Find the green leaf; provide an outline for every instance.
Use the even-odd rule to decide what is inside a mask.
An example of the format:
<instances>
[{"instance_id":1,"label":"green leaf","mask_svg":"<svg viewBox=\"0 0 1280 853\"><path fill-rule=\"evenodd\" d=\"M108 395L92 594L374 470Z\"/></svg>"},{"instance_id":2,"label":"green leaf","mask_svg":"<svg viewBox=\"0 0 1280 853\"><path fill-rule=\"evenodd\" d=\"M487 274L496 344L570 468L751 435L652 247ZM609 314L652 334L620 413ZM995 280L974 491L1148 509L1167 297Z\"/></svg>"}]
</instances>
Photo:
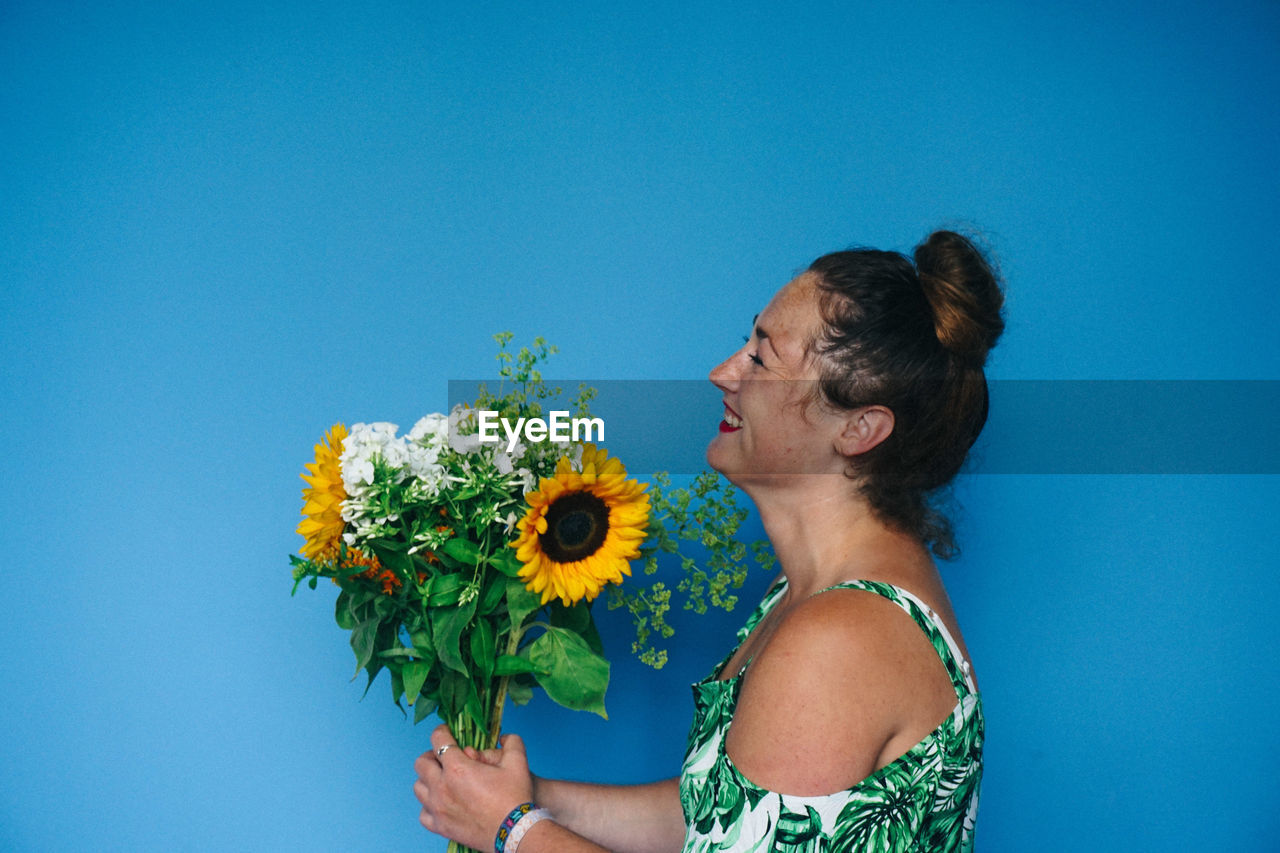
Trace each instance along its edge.
<instances>
[{"instance_id":1,"label":"green leaf","mask_svg":"<svg viewBox=\"0 0 1280 853\"><path fill-rule=\"evenodd\" d=\"M416 725L435 711L439 707L436 701L422 697L415 703L414 724Z\"/></svg>"},{"instance_id":2,"label":"green leaf","mask_svg":"<svg viewBox=\"0 0 1280 853\"><path fill-rule=\"evenodd\" d=\"M451 572L457 571L464 567L459 561L450 556L442 549L438 549L433 552L439 561L439 568Z\"/></svg>"},{"instance_id":3,"label":"green leaf","mask_svg":"<svg viewBox=\"0 0 1280 853\"><path fill-rule=\"evenodd\" d=\"M465 714L473 720L481 730L487 728L488 722L485 717L476 689L475 683L471 678L459 673L448 671L441 676L440 697L441 717L446 720L454 719Z\"/></svg>"},{"instance_id":4,"label":"green leaf","mask_svg":"<svg viewBox=\"0 0 1280 853\"><path fill-rule=\"evenodd\" d=\"M460 574L450 574L434 577L430 594L427 600L428 605L432 607L450 606L456 604L460 598L461 590L466 586L466 579Z\"/></svg>"},{"instance_id":5,"label":"green leaf","mask_svg":"<svg viewBox=\"0 0 1280 853\"><path fill-rule=\"evenodd\" d=\"M536 666L525 656L503 654L496 661L493 674L498 677L509 676L521 673L536 673Z\"/></svg>"},{"instance_id":6,"label":"green leaf","mask_svg":"<svg viewBox=\"0 0 1280 853\"><path fill-rule=\"evenodd\" d=\"M478 615L486 616L494 612L506 592L506 578L499 574L491 574L486 582L477 611Z\"/></svg>"},{"instance_id":7,"label":"green leaf","mask_svg":"<svg viewBox=\"0 0 1280 853\"><path fill-rule=\"evenodd\" d=\"M413 576L413 566L411 557L407 553L407 546L403 543L386 540L378 540L370 544L370 548L381 563L387 568L393 571L402 578L408 578Z\"/></svg>"},{"instance_id":8,"label":"green leaf","mask_svg":"<svg viewBox=\"0 0 1280 853\"><path fill-rule=\"evenodd\" d=\"M480 557L480 550L478 544L462 538L453 538L444 543L442 550L451 557L468 566L474 566L478 564Z\"/></svg>"},{"instance_id":9,"label":"green leaf","mask_svg":"<svg viewBox=\"0 0 1280 853\"><path fill-rule=\"evenodd\" d=\"M361 587L353 591L348 591L350 597L349 610L357 623L371 617L372 606L380 594L378 590Z\"/></svg>"},{"instance_id":10,"label":"green leaf","mask_svg":"<svg viewBox=\"0 0 1280 853\"><path fill-rule=\"evenodd\" d=\"M423 654L424 657L428 655L434 659L434 649L431 636L429 632L425 630L417 630L410 633L410 640L414 648Z\"/></svg>"},{"instance_id":11,"label":"green leaf","mask_svg":"<svg viewBox=\"0 0 1280 853\"><path fill-rule=\"evenodd\" d=\"M582 637L568 630L551 626L528 649L530 659L537 668L536 679L554 701L570 709L591 711L607 719L603 701L609 678L609 662L593 652Z\"/></svg>"},{"instance_id":12,"label":"green leaf","mask_svg":"<svg viewBox=\"0 0 1280 853\"><path fill-rule=\"evenodd\" d=\"M397 647L384 650L378 652L377 657L384 659L417 659L421 657L419 651L415 649L402 647Z\"/></svg>"},{"instance_id":13,"label":"green leaf","mask_svg":"<svg viewBox=\"0 0 1280 853\"><path fill-rule=\"evenodd\" d=\"M411 661L404 664L402 671L404 690L407 702L412 706L418 700L420 692L431 670L431 665L423 661Z\"/></svg>"},{"instance_id":14,"label":"green leaf","mask_svg":"<svg viewBox=\"0 0 1280 853\"><path fill-rule=\"evenodd\" d=\"M340 628L346 630L352 630L356 625L356 621L350 610L351 596L344 590L339 593L335 603L335 620Z\"/></svg>"},{"instance_id":15,"label":"green leaf","mask_svg":"<svg viewBox=\"0 0 1280 853\"><path fill-rule=\"evenodd\" d=\"M553 601L550 612L550 623L554 626L564 628L581 636L596 654L603 656L603 647L601 638L592 618L590 606L587 602L581 601L567 608L558 601Z\"/></svg>"},{"instance_id":16,"label":"green leaf","mask_svg":"<svg viewBox=\"0 0 1280 853\"><path fill-rule=\"evenodd\" d=\"M487 730L489 723L482 704L476 691L473 683L470 687L468 699L465 708L466 712L475 724L477 731L482 732Z\"/></svg>"},{"instance_id":17,"label":"green leaf","mask_svg":"<svg viewBox=\"0 0 1280 853\"><path fill-rule=\"evenodd\" d=\"M383 667L379 660L375 658L368 663L367 668L367 680L365 688L362 694L362 700L368 693L377 675ZM359 670L357 670L357 675L359 674Z\"/></svg>"},{"instance_id":18,"label":"green leaf","mask_svg":"<svg viewBox=\"0 0 1280 853\"><path fill-rule=\"evenodd\" d=\"M502 548L490 558L489 562L497 570L508 577L515 578L523 565L516 556L515 550L509 546Z\"/></svg>"},{"instance_id":19,"label":"green leaf","mask_svg":"<svg viewBox=\"0 0 1280 853\"><path fill-rule=\"evenodd\" d=\"M467 687L469 680L465 675L451 670L442 673L439 694L439 702L442 718L448 720L456 717L461 714L467 699Z\"/></svg>"},{"instance_id":20,"label":"green leaf","mask_svg":"<svg viewBox=\"0 0 1280 853\"><path fill-rule=\"evenodd\" d=\"M479 618L470 635L470 646L472 659L486 680L493 674L495 638L493 624L487 619Z\"/></svg>"},{"instance_id":21,"label":"green leaf","mask_svg":"<svg viewBox=\"0 0 1280 853\"><path fill-rule=\"evenodd\" d=\"M533 691L530 685L512 680L508 685L507 694L515 706L521 706L526 704L532 699Z\"/></svg>"},{"instance_id":22,"label":"green leaf","mask_svg":"<svg viewBox=\"0 0 1280 853\"><path fill-rule=\"evenodd\" d=\"M601 636L593 620L588 622L585 628L580 633L590 649L598 655L603 656L603 644Z\"/></svg>"},{"instance_id":23,"label":"green leaf","mask_svg":"<svg viewBox=\"0 0 1280 853\"><path fill-rule=\"evenodd\" d=\"M373 611L381 620L386 621L390 620L396 613L400 606L398 602L392 597L385 595L378 595L373 602Z\"/></svg>"},{"instance_id":24,"label":"green leaf","mask_svg":"<svg viewBox=\"0 0 1280 853\"><path fill-rule=\"evenodd\" d=\"M523 582L516 579L508 579L506 587L507 604L513 630L521 626L529 614L533 613L539 609L541 605L540 596L536 593L530 592L525 586Z\"/></svg>"},{"instance_id":25,"label":"green leaf","mask_svg":"<svg viewBox=\"0 0 1280 853\"><path fill-rule=\"evenodd\" d=\"M387 667L390 673L391 686L393 702L400 708L400 701L404 694L404 684L402 675L391 667Z\"/></svg>"},{"instance_id":26,"label":"green leaf","mask_svg":"<svg viewBox=\"0 0 1280 853\"><path fill-rule=\"evenodd\" d=\"M440 608L433 620L433 646L439 661L456 672L470 676L469 671L461 657L460 640L474 612L477 600L473 599L466 604L453 608Z\"/></svg>"},{"instance_id":27,"label":"green leaf","mask_svg":"<svg viewBox=\"0 0 1280 853\"><path fill-rule=\"evenodd\" d=\"M374 655L379 625L379 620L375 618L360 622L352 631L350 642L357 659L356 675L370 663Z\"/></svg>"},{"instance_id":28,"label":"green leaf","mask_svg":"<svg viewBox=\"0 0 1280 853\"><path fill-rule=\"evenodd\" d=\"M549 615L549 621L554 626L563 628L581 634L586 627L591 621L591 615L588 605L584 602L578 602L566 608L559 600L554 600L551 604Z\"/></svg>"}]
</instances>

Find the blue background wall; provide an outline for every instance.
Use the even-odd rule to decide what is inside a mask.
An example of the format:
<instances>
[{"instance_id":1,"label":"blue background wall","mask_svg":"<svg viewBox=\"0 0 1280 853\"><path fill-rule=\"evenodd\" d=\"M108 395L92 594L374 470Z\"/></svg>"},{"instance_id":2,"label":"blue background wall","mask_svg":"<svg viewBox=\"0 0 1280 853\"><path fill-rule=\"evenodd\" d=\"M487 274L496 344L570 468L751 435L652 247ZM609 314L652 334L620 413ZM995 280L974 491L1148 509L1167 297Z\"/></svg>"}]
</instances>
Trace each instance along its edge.
<instances>
[{"instance_id":1,"label":"blue background wall","mask_svg":"<svg viewBox=\"0 0 1280 853\"><path fill-rule=\"evenodd\" d=\"M446 381L490 372L495 330L559 343L556 374L567 377L697 379L730 350L770 293L818 254L854 243L905 249L938 224L973 223L993 243L1008 280L1008 332L990 367L1001 379L1280 379L1275 259L1280 253L1280 6L1257 0L1222 3L751 3L540 4L4 3L0 9L0 395L4 416L0 646L0 848L16 850L443 850L417 825L411 766L430 729L405 723L378 686L363 703L328 589L288 598L302 465L319 433L336 419L412 421L445 405ZM1277 844L1276 532L1277 476L1037 476L967 476L956 487L963 558L944 569L983 683L990 733L979 850L1265 850ZM682 653L660 674L624 660L625 623L604 620L616 660L608 724L538 701L509 715L543 774L629 782L676 774L690 709L687 685L723 653L743 614L684 624ZM1114 412L1081 407L1084 440L1114 428ZM1190 409L1210 443L1234 413Z\"/></svg>"}]
</instances>

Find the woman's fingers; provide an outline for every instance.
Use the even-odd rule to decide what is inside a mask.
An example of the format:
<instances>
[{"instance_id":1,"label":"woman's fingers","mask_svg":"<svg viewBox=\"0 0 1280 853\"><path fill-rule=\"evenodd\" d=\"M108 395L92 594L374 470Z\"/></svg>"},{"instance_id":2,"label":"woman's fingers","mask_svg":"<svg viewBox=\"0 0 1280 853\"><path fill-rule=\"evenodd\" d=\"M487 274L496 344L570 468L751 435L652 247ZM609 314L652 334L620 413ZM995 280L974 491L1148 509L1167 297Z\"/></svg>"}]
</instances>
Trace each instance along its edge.
<instances>
[{"instance_id":1,"label":"woman's fingers","mask_svg":"<svg viewBox=\"0 0 1280 853\"><path fill-rule=\"evenodd\" d=\"M430 740L434 751L439 761L443 766L444 756L452 749L458 749L458 744L448 729L447 725L441 724L432 733Z\"/></svg>"},{"instance_id":2,"label":"woman's fingers","mask_svg":"<svg viewBox=\"0 0 1280 853\"><path fill-rule=\"evenodd\" d=\"M506 734L499 740L503 748L497 752L500 752L499 763L503 766L517 765L527 772L528 763L525 745L521 737L516 734Z\"/></svg>"},{"instance_id":3,"label":"woman's fingers","mask_svg":"<svg viewBox=\"0 0 1280 853\"><path fill-rule=\"evenodd\" d=\"M419 820L428 830L476 847L482 847L492 839L492 834L513 806L532 799L532 778L529 774L523 741L518 736L508 735L502 739L503 749L485 750L460 747L445 726L439 726L431 735L431 750L418 757L414 766L418 777L414 784L414 794L422 806Z\"/></svg>"}]
</instances>

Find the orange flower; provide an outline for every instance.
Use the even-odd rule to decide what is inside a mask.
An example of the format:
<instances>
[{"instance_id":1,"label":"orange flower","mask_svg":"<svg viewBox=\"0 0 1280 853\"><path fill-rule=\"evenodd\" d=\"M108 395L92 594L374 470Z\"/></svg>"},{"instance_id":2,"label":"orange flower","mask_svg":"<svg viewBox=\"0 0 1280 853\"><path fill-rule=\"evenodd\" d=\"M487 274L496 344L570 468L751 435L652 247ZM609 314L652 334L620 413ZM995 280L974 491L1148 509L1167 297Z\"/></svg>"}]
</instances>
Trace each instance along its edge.
<instances>
[{"instance_id":1,"label":"orange flower","mask_svg":"<svg viewBox=\"0 0 1280 853\"><path fill-rule=\"evenodd\" d=\"M381 584L383 594L390 595L402 586L402 581L392 570L383 567L375 556L367 555L357 549L348 549L343 562L344 567L367 567L365 571L353 575L353 577L372 581Z\"/></svg>"}]
</instances>

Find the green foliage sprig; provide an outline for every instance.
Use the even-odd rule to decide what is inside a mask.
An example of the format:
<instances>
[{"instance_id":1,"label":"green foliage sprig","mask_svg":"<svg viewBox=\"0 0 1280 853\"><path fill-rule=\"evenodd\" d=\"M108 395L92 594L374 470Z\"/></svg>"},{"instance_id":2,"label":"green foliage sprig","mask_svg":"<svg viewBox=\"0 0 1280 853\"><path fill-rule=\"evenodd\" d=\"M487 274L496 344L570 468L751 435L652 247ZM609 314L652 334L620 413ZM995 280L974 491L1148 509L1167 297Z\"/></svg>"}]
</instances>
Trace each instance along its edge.
<instances>
[{"instance_id":1,"label":"green foliage sprig","mask_svg":"<svg viewBox=\"0 0 1280 853\"><path fill-rule=\"evenodd\" d=\"M741 588L748 574L748 553L756 564L769 571L777 561L767 542L759 540L746 544L737 537L749 511L737 504L735 489L716 472L704 471L696 476L689 488L674 488L667 472L656 472L650 487L650 542L642 551L645 576L656 574L664 554L678 561L682 576L674 589L683 598L683 609L705 614L709 604L729 612L737 605L737 596L730 592ZM653 643L654 634L667 641L675 634L665 618L671 607L672 590L660 579L645 587L637 583L609 588L609 609L626 608L631 615L637 632L631 650L643 662L659 670L668 662L668 651ZM698 557L690 552L689 543L702 550Z\"/></svg>"}]
</instances>

